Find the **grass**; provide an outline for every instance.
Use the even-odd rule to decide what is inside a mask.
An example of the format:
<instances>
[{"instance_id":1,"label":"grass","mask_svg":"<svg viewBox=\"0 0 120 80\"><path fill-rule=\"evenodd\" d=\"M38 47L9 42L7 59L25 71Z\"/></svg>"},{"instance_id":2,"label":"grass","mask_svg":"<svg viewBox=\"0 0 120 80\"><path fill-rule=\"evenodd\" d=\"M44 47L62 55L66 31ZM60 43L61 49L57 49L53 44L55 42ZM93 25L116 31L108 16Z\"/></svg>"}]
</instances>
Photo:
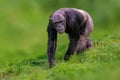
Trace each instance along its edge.
<instances>
[{"instance_id":1,"label":"grass","mask_svg":"<svg viewBox=\"0 0 120 80\"><path fill-rule=\"evenodd\" d=\"M58 44L55 59L56 66L51 69L48 68L48 64L46 55L47 39L47 34L46 30L49 16L49 13L45 13L40 7L36 6L34 6L26 5L30 7L28 11L19 5L17 5L13 3L9 3L0 1L2 5L2 7L0 7L0 37L1 37L0 42L0 80L119 80L120 78L120 34L119 29L120 31L119 25L112 26L107 26L106 28L103 26L98 26L96 23L93 31L90 37L93 42L93 46L91 50L87 50L85 51L81 54L72 56L70 60L71 61L64 62L63 57L68 45L68 38L66 34L60 35L58 35ZM2 9L3 6L7 6L5 7Z\"/></svg>"},{"instance_id":2,"label":"grass","mask_svg":"<svg viewBox=\"0 0 120 80\"><path fill-rule=\"evenodd\" d=\"M63 57L66 50L68 41L65 34L61 35L59 35L58 41L58 45L56 55L56 61L55 59L56 66L51 69L48 68L48 64L46 54L46 42L48 41L43 41L44 39L47 40L46 36L41 39L39 39L42 43L39 42L34 45L31 45L30 52L28 49L16 50L9 49L9 50L2 53L0 54L3 55L0 59L1 63L0 64L3 66L0 66L0 78L3 80L64 80L62 79L69 80L80 80L78 79L85 80L119 80L120 68L120 62L119 64L120 58L120 39L119 34L112 32L114 33L109 34L110 30L106 34L102 34L102 30L98 29L96 29L97 31L93 31L92 35L91 33L91 38L93 41L93 48L90 50L85 51L81 54L77 55L76 54L72 57L71 57L70 61L66 62L64 62ZM98 33L97 32L100 30L101 32L100 38ZM67 42L62 42L65 40L67 40ZM61 40L63 37L63 41ZM43 33L42 35L39 36L43 36ZM96 34L98 35L93 35Z\"/></svg>"}]
</instances>

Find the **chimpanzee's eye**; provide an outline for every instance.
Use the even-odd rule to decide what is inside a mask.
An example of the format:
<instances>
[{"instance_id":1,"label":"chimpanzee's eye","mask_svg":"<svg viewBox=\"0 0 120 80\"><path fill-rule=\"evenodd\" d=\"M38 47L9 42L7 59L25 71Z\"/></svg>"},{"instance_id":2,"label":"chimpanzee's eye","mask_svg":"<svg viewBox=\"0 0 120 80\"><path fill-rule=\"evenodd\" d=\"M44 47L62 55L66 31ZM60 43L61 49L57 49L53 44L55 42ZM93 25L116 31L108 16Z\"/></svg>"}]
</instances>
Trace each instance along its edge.
<instances>
[{"instance_id":1,"label":"chimpanzee's eye","mask_svg":"<svg viewBox=\"0 0 120 80\"><path fill-rule=\"evenodd\" d=\"M56 22L53 24L57 25L59 23Z\"/></svg>"},{"instance_id":2,"label":"chimpanzee's eye","mask_svg":"<svg viewBox=\"0 0 120 80\"><path fill-rule=\"evenodd\" d=\"M60 22L55 22L55 24L62 23L64 21L58 21Z\"/></svg>"},{"instance_id":3,"label":"chimpanzee's eye","mask_svg":"<svg viewBox=\"0 0 120 80\"><path fill-rule=\"evenodd\" d=\"M59 21L59 23L62 23L64 21Z\"/></svg>"}]
</instances>

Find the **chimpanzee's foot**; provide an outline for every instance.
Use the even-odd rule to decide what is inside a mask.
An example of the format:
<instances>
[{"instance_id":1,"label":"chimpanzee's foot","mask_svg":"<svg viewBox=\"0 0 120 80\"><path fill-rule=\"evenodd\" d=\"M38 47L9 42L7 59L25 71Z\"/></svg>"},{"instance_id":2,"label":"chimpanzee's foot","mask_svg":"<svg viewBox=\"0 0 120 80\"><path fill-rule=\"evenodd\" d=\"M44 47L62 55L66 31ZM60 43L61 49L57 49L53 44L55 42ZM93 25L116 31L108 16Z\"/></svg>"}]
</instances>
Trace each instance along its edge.
<instances>
[{"instance_id":1,"label":"chimpanzee's foot","mask_svg":"<svg viewBox=\"0 0 120 80\"><path fill-rule=\"evenodd\" d=\"M87 44L87 49L91 49L92 47L92 41L88 39Z\"/></svg>"}]
</instances>

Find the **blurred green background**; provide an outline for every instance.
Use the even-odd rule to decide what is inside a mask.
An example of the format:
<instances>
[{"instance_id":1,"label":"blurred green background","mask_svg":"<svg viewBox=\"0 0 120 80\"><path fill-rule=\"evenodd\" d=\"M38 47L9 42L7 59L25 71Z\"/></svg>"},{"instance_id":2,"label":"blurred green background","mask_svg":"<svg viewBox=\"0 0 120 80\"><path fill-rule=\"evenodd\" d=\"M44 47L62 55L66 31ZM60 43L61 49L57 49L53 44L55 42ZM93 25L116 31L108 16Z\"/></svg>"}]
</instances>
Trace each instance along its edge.
<instances>
[{"instance_id":1,"label":"blurred green background","mask_svg":"<svg viewBox=\"0 0 120 80\"><path fill-rule=\"evenodd\" d=\"M69 7L71 7L86 10L92 16L94 23L94 29L90 37L93 41L95 47L89 52L94 54L88 56L88 57L92 56L93 59L94 55L95 54L96 54L95 50L98 50L99 53L104 53L108 56L103 56L99 58L104 59L102 58L107 57L108 58L104 58L109 61L108 55L110 55L106 53L111 53L113 55L112 59L113 63L115 62L115 70L119 71L114 74L113 72L113 78L108 79L111 80L117 80L118 78L118 74L120 70L118 64L120 56L120 47L120 22L120 0L0 0L0 78L3 79L7 80L12 79L10 80L16 79L15 76L19 80L55 80L80 80L79 75L77 74L81 74L84 76L80 79L90 80L98 80L98 79L102 80L107 80L104 75L103 73L103 76L101 71L98 74L102 76L92 77L95 75L89 75L89 78L85 78L85 75L89 74L91 71L85 69L86 73L84 71L81 71L83 68L80 67L79 71L73 72L74 73L73 78L69 78L77 65L78 68L81 65L77 64L75 60L71 61L71 62L76 63L75 65L71 63L70 63L73 68L69 67L69 69L68 66L69 64L64 65L63 56L67 48L68 40L66 36L66 34L60 35L59 36L58 41L58 45L56 54L57 62L56 62L60 67L53 69L52 71L46 70L48 65L47 62L46 52L47 42L47 33L46 31L49 17L51 13L60 8ZM112 72L111 67L106 71L105 75L110 76L110 75L106 73ZM35 64L38 64L37 68L33 66L31 67L31 66L32 61L34 65ZM98 64L101 66L105 67L107 64ZM57 74L61 73L60 74L62 73L61 78L56 75ZM85 58L86 61L86 54L79 58ZM25 65L30 66L30 67L26 67L29 69L25 70ZM114 64L112 64L112 63L108 63L108 67ZM93 60L97 61L99 57L98 58L97 57ZM37 75L37 71L34 72L34 69L39 71ZM86 68L88 65L84 64L86 65L82 65ZM26 76L22 78L23 74L26 74ZM104 51L102 52L101 51L101 46ZM92 68L92 71L94 74L94 68ZM59 63L63 63L61 67ZM45 75L40 73L41 72L45 73ZM65 74L69 77L65 77L64 75ZM85 53L88 55L89 51ZM96 69L98 67L97 63L96 65ZM46 69L42 70L44 66ZM116 47L112 46L116 44ZM63 71L62 70L64 71L60 73L59 71ZM96 73L95 71L96 76L97 76L97 71ZM99 46L96 48L97 44ZM104 61L102 62L108 62L106 61L102 60ZM94 65L90 65L88 66L92 66ZM117 68L116 70L116 66L118 66ZM68 68L68 70L64 69ZM33 71L29 70L33 69ZM52 78L49 76L53 76ZM28 73L31 72L32 74ZM30 76L35 75L32 77ZM108 45L109 47L106 46ZM104 48L102 47L105 46ZM43 76L42 78L40 77ZM102 77L104 78L99 78Z\"/></svg>"}]
</instances>

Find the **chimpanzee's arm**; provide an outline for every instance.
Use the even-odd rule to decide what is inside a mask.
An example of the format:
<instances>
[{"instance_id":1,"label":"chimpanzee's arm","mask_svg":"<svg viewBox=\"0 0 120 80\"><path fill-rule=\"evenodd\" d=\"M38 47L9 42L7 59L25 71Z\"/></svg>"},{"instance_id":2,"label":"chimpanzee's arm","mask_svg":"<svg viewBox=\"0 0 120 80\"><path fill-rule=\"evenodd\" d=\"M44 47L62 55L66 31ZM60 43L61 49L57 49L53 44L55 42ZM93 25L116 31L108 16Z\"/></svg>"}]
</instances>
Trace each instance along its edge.
<instances>
[{"instance_id":1,"label":"chimpanzee's arm","mask_svg":"<svg viewBox=\"0 0 120 80\"><path fill-rule=\"evenodd\" d=\"M70 56L73 55L74 52L77 46L78 39L76 38L71 38L70 36L70 41L68 49L64 57L65 62L66 61L69 60Z\"/></svg>"},{"instance_id":2,"label":"chimpanzee's arm","mask_svg":"<svg viewBox=\"0 0 120 80\"><path fill-rule=\"evenodd\" d=\"M47 31L48 31L48 44L47 53L48 57L49 67L55 66L54 65L54 57L56 48L57 36L57 31L54 29L53 28L51 24L52 23L49 23Z\"/></svg>"}]
</instances>

